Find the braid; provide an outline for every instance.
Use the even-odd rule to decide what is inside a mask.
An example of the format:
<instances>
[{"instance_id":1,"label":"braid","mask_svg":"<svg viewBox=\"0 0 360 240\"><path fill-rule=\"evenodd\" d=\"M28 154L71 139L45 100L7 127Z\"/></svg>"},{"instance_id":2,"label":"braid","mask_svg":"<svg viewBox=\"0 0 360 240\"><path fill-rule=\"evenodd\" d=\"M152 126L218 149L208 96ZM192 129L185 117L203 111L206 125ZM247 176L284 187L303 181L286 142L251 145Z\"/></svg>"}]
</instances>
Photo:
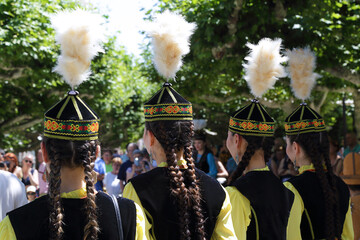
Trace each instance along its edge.
<instances>
[{"instance_id":1,"label":"braid","mask_svg":"<svg viewBox=\"0 0 360 240\"><path fill-rule=\"evenodd\" d=\"M49 194L49 201L51 208L49 222L49 227L51 231L50 236L51 239L61 239L63 234L63 214L61 202L60 192L61 178L60 179L61 160L59 154L55 154L56 150L55 146L52 143L50 146L51 151L47 153L49 153L49 158L51 159L50 168Z\"/></svg>"},{"instance_id":2,"label":"braid","mask_svg":"<svg viewBox=\"0 0 360 240\"><path fill-rule=\"evenodd\" d=\"M324 197L323 201L325 201L325 229L326 239L332 240L336 237L340 239L341 235L340 224L339 212L338 195L338 191L336 185L335 177L332 170L329 157L329 144L326 132L319 133L308 133L302 134L295 136L289 136L291 143L295 141L304 149L305 153L311 160L315 168L315 172L320 184ZM327 174L325 171L323 165L325 163L327 170Z\"/></svg>"},{"instance_id":3,"label":"braid","mask_svg":"<svg viewBox=\"0 0 360 240\"><path fill-rule=\"evenodd\" d=\"M187 181L190 182L189 189L190 194L192 201L192 207L194 211L196 220L197 220L196 223L195 228L197 231L201 240L205 239L205 222L201 207L201 196L200 189L198 185L198 179L196 178L194 161L192 157L192 146L190 145L184 148L184 150L185 160L186 158L188 168L185 172L185 176Z\"/></svg>"},{"instance_id":4,"label":"braid","mask_svg":"<svg viewBox=\"0 0 360 240\"><path fill-rule=\"evenodd\" d=\"M49 224L51 239L61 239L64 232L62 228L64 216L61 204L60 189L61 182L60 173L61 167L65 166L71 168L84 167L87 195L84 206L84 214L87 218L84 230L84 239L97 239L97 235L99 231L97 220L95 197L93 178L92 174L95 157L95 152L97 143L93 141L90 142L86 141L73 141L54 139L44 137L44 142L50 162L49 191L49 201L51 209L50 211Z\"/></svg>"},{"instance_id":5,"label":"braid","mask_svg":"<svg viewBox=\"0 0 360 240\"><path fill-rule=\"evenodd\" d=\"M93 144L88 143L84 146L84 150L88 153L82 163L83 163L86 185L87 197L85 200L84 211L85 209L85 215L87 219L87 223L84 230L84 240L96 240L99 230L100 232L99 226L97 220L96 206L95 199L95 193L93 179L93 175L92 174L95 157L95 152L94 141Z\"/></svg>"},{"instance_id":6,"label":"braid","mask_svg":"<svg viewBox=\"0 0 360 240\"><path fill-rule=\"evenodd\" d=\"M200 188L199 188L195 173L195 167L191 155L191 148L187 149L191 144L191 138L193 134L193 124L189 121L157 121L155 122L146 122L146 128L152 132L163 148L166 155L168 165L167 169L170 180L170 187L171 195L176 199L179 212L178 211L181 235L180 239L189 240L195 235L194 232L195 230L197 238L203 240L205 235L204 221L202 213ZM176 153L184 148L184 154L186 157L188 169L183 171L179 168L176 157ZM197 229L192 230L190 229L192 208L194 211Z\"/></svg>"}]
</instances>

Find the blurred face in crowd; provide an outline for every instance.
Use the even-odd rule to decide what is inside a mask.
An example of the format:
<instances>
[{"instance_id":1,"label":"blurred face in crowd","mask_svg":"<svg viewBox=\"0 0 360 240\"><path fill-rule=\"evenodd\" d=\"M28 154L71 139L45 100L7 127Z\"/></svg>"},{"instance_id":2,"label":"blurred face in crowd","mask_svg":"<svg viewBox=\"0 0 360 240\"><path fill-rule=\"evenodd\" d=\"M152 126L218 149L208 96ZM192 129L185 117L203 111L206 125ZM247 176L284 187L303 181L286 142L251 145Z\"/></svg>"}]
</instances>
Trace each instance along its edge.
<instances>
[{"instance_id":1,"label":"blurred face in crowd","mask_svg":"<svg viewBox=\"0 0 360 240\"><path fill-rule=\"evenodd\" d=\"M43 162L43 157L41 149L39 149L37 153L37 159L40 164Z\"/></svg>"},{"instance_id":2,"label":"blurred face in crowd","mask_svg":"<svg viewBox=\"0 0 360 240\"><path fill-rule=\"evenodd\" d=\"M115 174L118 174L119 170L121 166L121 163L119 162L115 162L117 161L113 162L112 166L113 170L114 175Z\"/></svg>"},{"instance_id":3,"label":"blurred face in crowd","mask_svg":"<svg viewBox=\"0 0 360 240\"><path fill-rule=\"evenodd\" d=\"M36 199L36 192L29 191L28 193L27 191L27 198L30 202Z\"/></svg>"},{"instance_id":4,"label":"blurred face in crowd","mask_svg":"<svg viewBox=\"0 0 360 240\"><path fill-rule=\"evenodd\" d=\"M127 150L127 154L130 160L133 161L135 157L133 155L133 151L138 148L136 146L135 144L129 144Z\"/></svg>"},{"instance_id":5,"label":"blurred face in crowd","mask_svg":"<svg viewBox=\"0 0 360 240\"><path fill-rule=\"evenodd\" d=\"M33 157L30 155L28 155L24 157L22 163L22 165L25 169L32 168L33 162Z\"/></svg>"},{"instance_id":6,"label":"blurred face in crowd","mask_svg":"<svg viewBox=\"0 0 360 240\"><path fill-rule=\"evenodd\" d=\"M275 153L277 159L280 160L284 158L285 156L285 150L283 146L281 146L278 148L277 149Z\"/></svg>"},{"instance_id":7,"label":"blurred face in crowd","mask_svg":"<svg viewBox=\"0 0 360 240\"><path fill-rule=\"evenodd\" d=\"M205 149L205 142L202 140L194 140L194 145L196 149L198 152L206 150Z\"/></svg>"},{"instance_id":8,"label":"blurred face in crowd","mask_svg":"<svg viewBox=\"0 0 360 240\"><path fill-rule=\"evenodd\" d=\"M110 152L109 151L105 151L102 156L102 157L106 164L109 164L111 162L112 156Z\"/></svg>"},{"instance_id":9,"label":"blurred face in crowd","mask_svg":"<svg viewBox=\"0 0 360 240\"><path fill-rule=\"evenodd\" d=\"M18 166L18 161L17 163L16 155L12 153L6 153L4 157L5 161L8 161L10 163L9 168L10 170L14 168L16 166Z\"/></svg>"}]
</instances>

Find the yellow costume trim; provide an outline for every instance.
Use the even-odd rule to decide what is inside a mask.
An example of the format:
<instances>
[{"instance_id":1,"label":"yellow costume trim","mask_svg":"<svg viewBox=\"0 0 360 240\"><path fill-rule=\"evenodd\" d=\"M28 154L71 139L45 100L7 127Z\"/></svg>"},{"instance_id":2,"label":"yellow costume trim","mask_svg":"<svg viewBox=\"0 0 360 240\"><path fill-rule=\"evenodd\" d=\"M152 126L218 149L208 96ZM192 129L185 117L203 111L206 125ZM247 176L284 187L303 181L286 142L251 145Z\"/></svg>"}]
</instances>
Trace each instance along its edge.
<instances>
[{"instance_id":1,"label":"yellow costume trim","mask_svg":"<svg viewBox=\"0 0 360 240\"><path fill-rule=\"evenodd\" d=\"M182 169L186 169L188 168L187 163L187 161L185 159L181 159L177 161L177 165ZM157 166L160 167L166 167L168 166L167 162L162 162Z\"/></svg>"}]
</instances>

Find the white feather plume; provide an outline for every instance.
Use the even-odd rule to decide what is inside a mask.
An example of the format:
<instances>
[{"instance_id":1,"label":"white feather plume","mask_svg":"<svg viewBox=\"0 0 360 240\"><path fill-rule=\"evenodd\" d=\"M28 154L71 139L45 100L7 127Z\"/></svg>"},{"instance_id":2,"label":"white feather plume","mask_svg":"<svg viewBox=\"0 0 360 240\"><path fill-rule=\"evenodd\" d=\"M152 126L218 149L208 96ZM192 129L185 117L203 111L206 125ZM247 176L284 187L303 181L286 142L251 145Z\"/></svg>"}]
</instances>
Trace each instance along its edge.
<instances>
[{"instance_id":1,"label":"white feather plume","mask_svg":"<svg viewBox=\"0 0 360 240\"><path fill-rule=\"evenodd\" d=\"M291 79L291 86L295 96L300 99L304 101L305 99L309 98L312 90L316 83L316 79L320 77L320 75L314 72L316 65L316 58L315 54L311 51L309 47L303 49L299 48L300 49L287 50L285 54L287 55L288 59L288 65L287 70L288 74Z\"/></svg>"},{"instance_id":2,"label":"white feather plume","mask_svg":"<svg viewBox=\"0 0 360 240\"><path fill-rule=\"evenodd\" d=\"M61 45L61 54L58 59L57 64L53 70L61 75L62 75L65 81L74 89L74 87L79 85L88 78L91 73L90 66L91 61L102 49L100 45L104 39L104 33L101 26L102 20L101 16L96 14L90 13L84 10L77 9L70 11L63 11L58 13L51 18L52 25L56 32L55 38L57 43Z\"/></svg>"},{"instance_id":3,"label":"white feather plume","mask_svg":"<svg viewBox=\"0 0 360 240\"><path fill-rule=\"evenodd\" d=\"M273 40L266 38L260 40L258 44L256 45L248 43L246 44L250 49L250 54L244 59L248 62L242 66L245 68L245 80L247 81L252 93L255 97L260 97L269 89L273 87L275 83L278 78L286 76L284 67L280 64L288 59L280 54L282 39L277 39Z\"/></svg>"},{"instance_id":4,"label":"white feather plume","mask_svg":"<svg viewBox=\"0 0 360 240\"><path fill-rule=\"evenodd\" d=\"M185 20L183 16L167 11L156 15L154 21L148 24L147 23L146 32L152 39L152 44L154 55L153 61L158 72L167 79L175 77L176 73L182 65L182 57L190 52L190 45L189 40L196 27L195 23L190 23Z\"/></svg>"}]
</instances>

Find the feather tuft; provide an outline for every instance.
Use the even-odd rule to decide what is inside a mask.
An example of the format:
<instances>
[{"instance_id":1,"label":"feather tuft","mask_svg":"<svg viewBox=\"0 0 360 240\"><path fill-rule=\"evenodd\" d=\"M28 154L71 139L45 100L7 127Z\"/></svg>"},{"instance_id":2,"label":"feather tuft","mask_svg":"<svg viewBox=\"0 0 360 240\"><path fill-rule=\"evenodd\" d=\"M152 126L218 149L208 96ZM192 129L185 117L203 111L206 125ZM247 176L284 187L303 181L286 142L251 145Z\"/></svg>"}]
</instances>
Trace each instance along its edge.
<instances>
[{"instance_id":1,"label":"feather tuft","mask_svg":"<svg viewBox=\"0 0 360 240\"><path fill-rule=\"evenodd\" d=\"M256 45L248 43L246 44L250 49L250 54L244 59L248 62L242 66L245 68L245 79L248 83L252 94L256 97L260 97L269 89L273 87L275 83L278 78L286 76L284 67L280 64L288 59L280 54L282 39L277 39L273 40L266 38L260 40L258 44Z\"/></svg>"},{"instance_id":2,"label":"feather tuft","mask_svg":"<svg viewBox=\"0 0 360 240\"><path fill-rule=\"evenodd\" d=\"M104 32L101 26L102 20L101 15L93 14L81 9L78 9L70 11L62 11L53 16L51 20L52 25L56 32L55 37L56 42L61 45L61 54L58 59L57 64L53 70L63 76L64 80L70 85L72 89L88 79L89 75L91 74L90 67L91 60L99 53L103 51L100 45L104 39Z\"/></svg>"},{"instance_id":3,"label":"feather tuft","mask_svg":"<svg viewBox=\"0 0 360 240\"><path fill-rule=\"evenodd\" d=\"M191 36L196 28L196 24L187 22L184 17L178 14L167 11L156 15L154 21L148 24L146 31L148 35L152 38L152 44L154 55L153 61L158 72L167 79L174 78L177 71L182 67L182 57L190 52L190 45L189 40Z\"/></svg>"},{"instance_id":4,"label":"feather tuft","mask_svg":"<svg viewBox=\"0 0 360 240\"><path fill-rule=\"evenodd\" d=\"M291 79L291 87L293 92L296 97L304 101L305 99L309 98L312 90L316 83L316 79L320 77L320 75L314 72L316 64L316 58L315 54L311 51L309 47L307 47L303 49L300 49L287 50L285 54L287 55L288 59L288 65L287 70L288 74Z\"/></svg>"}]
</instances>

